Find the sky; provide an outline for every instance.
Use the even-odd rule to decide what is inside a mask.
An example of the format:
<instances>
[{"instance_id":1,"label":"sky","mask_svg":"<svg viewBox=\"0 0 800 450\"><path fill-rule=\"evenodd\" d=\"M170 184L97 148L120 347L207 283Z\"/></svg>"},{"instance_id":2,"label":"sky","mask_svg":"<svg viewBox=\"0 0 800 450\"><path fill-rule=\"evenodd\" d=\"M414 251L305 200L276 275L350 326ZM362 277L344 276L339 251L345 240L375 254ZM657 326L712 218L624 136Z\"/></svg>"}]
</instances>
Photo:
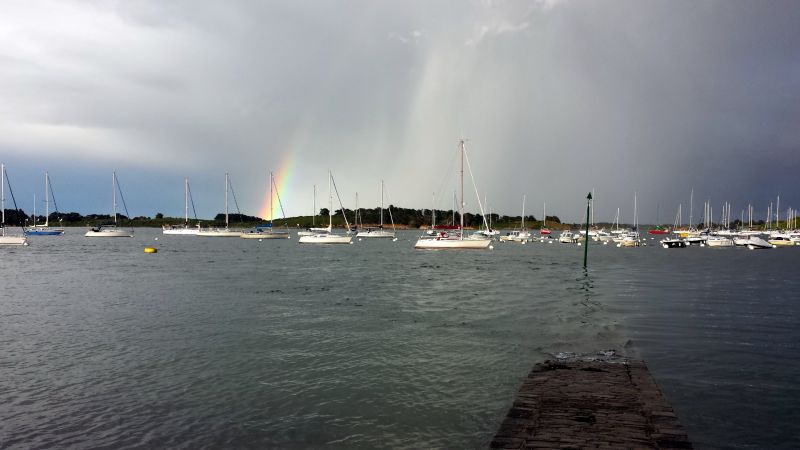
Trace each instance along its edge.
<instances>
[{"instance_id":1,"label":"sky","mask_svg":"<svg viewBox=\"0 0 800 450\"><path fill-rule=\"evenodd\" d=\"M632 222L635 193L640 223L672 223L680 203L685 223L692 189L695 219L700 216L703 201L711 200L716 217L727 200L736 218L749 202L761 217L779 195L782 209L800 206L800 3L793 1L576 1L566 0L498 1L132 1L8 0L0 5L0 160L5 163L18 203L29 212L35 195L43 198L43 171L49 171L60 210L87 213L111 212L111 171L116 170L131 216L183 215L183 177L188 177L199 217L211 217L224 209L224 178L228 171L241 213L269 217L269 171L274 172L286 216L312 214L314 185L317 209L328 201L327 172L332 172L344 206L374 207L380 204L380 180L385 180L385 203L404 207L449 209L458 183L459 140L464 138L475 185L466 177L466 211L479 212L476 190L492 212L519 216L526 195L526 213L540 217L545 201L548 213L569 222L583 220L587 192L595 190L595 221L613 220L619 207L622 222Z\"/></svg>"}]
</instances>

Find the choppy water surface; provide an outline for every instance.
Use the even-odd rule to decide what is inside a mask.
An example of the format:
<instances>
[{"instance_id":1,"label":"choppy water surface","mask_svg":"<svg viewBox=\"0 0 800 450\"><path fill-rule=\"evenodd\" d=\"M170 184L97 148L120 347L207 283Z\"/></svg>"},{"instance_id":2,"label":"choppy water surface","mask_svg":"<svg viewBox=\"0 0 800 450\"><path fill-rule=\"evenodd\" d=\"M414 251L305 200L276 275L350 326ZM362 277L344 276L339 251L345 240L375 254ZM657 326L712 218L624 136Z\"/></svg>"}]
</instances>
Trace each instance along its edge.
<instances>
[{"instance_id":1,"label":"choppy water surface","mask_svg":"<svg viewBox=\"0 0 800 450\"><path fill-rule=\"evenodd\" d=\"M261 242L231 238L160 236L160 230L138 230L134 239L86 239L78 229L64 237L35 239L29 248L0 249L0 448L92 447L257 448L270 447L486 447L531 366L557 352L585 353L608 349L645 358L698 448L793 448L800 440L800 387L798 248L756 252L740 249L685 249L590 247L590 274L582 272L582 248L556 244L496 244L493 252L414 251L415 233L402 233L399 241L358 242L349 246L299 246L295 240ZM142 247L156 244L159 254L143 254Z\"/></svg>"}]
</instances>

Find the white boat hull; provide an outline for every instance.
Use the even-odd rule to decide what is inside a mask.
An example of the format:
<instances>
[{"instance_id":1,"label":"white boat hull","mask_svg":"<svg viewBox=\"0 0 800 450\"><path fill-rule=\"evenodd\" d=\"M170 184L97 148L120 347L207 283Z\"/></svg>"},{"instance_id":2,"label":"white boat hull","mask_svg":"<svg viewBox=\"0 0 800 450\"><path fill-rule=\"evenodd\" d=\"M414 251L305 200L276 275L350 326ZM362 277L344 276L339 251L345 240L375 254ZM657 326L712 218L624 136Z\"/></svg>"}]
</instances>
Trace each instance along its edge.
<instances>
[{"instance_id":1,"label":"white boat hull","mask_svg":"<svg viewBox=\"0 0 800 450\"><path fill-rule=\"evenodd\" d=\"M706 240L706 245L709 247L730 247L734 246L734 242L730 239L725 237L713 237L715 238L710 238Z\"/></svg>"},{"instance_id":2,"label":"white boat hull","mask_svg":"<svg viewBox=\"0 0 800 450\"><path fill-rule=\"evenodd\" d=\"M106 238L127 237L133 237L133 233L130 231L118 229L101 229L99 230L90 230L85 233L85 237L102 237Z\"/></svg>"},{"instance_id":3,"label":"white boat hull","mask_svg":"<svg viewBox=\"0 0 800 450\"><path fill-rule=\"evenodd\" d=\"M244 232L239 236L244 239L290 239L290 234L286 232Z\"/></svg>"},{"instance_id":4,"label":"white boat hull","mask_svg":"<svg viewBox=\"0 0 800 450\"><path fill-rule=\"evenodd\" d=\"M302 244L348 244L352 243L352 236L331 234L315 234L317 235L305 236L301 236L298 242Z\"/></svg>"},{"instance_id":5,"label":"white boat hull","mask_svg":"<svg viewBox=\"0 0 800 450\"><path fill-rule=\"evenodd\" d=\"M415 245L415 249L485 249L489 247L492 241L488 239L465 239L463 240L455 239L420 238Z\"/></svg>"},{"instance_id":6,"label":"white boat hull","mask_svg":"<svg viewBox=\"0 0 800 450\"><path fill-rule=\"evenodd\" d=\"M361 238L393 238L396 236L393 232L382 230L375 230L373 231L361 231L356 234L356 237Z\"/></svg>"},{"instance_id":7,"label":"white boat hull","mask_svg":"<svg viewBox=\"0 0 800 450\"><path fill-rule=\"evenodd\" d=\"M200 233L200 229L196 228L178 228L174 229L163 229L163 235L196 235Z\"/></svg>"},{"instance_id":8,"label":"white boat hull","mask_svg":"<svg viewBox=\"0 0 800 450\"><path fill-rule=\"evenodd\" d=\"M0 236L0 245L17 246L27 245L27 237L23 236L9 235L4 236Z\"/></svg>"},{"instance_id":9,"label":"white boat hull","mask_svg":"<svg viewBox=\"0 0 800 450\"><path fill-rule=\"evenodd\" d=\"M241 231L230 230L226 229L213 229L209 230L202 230L195 235L205 237L240 237L242 233Z\"/></svg>"}]
</instances>

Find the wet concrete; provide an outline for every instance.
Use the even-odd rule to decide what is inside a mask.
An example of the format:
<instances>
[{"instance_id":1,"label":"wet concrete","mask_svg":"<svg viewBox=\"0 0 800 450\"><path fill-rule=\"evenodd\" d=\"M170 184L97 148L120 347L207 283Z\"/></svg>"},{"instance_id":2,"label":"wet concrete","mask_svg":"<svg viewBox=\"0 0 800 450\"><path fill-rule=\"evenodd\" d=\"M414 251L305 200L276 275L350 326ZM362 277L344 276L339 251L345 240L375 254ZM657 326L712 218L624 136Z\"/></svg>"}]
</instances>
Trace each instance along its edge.
<instances>
[{"instance_id":1,"label":"wet concrete","mask_svg":"<svg viewBox=\"0 0 800 450\"><path fill-rule=\"evenodd\" d=\"M693 448L673 411L643 361L613 358L609 359L574 359L546 361L535 366L522 385L516 399L491 443L492 448L515 449L546 448L569 449L597 448L604 449L688 449Z\"/></svg>"}]
</instances>

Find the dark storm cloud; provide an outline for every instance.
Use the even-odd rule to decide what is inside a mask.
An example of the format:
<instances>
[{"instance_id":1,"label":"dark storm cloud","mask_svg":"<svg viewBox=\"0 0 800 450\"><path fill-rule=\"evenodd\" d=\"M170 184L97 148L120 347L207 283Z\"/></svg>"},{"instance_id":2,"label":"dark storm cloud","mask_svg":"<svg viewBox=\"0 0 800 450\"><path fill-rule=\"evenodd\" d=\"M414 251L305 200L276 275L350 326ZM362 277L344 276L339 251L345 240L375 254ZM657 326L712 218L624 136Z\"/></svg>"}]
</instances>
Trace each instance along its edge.
<instances>
[{"instance_id":1,"label":"dark storm cloud","mask_svg":"<svg viewBox=\"0 0 800 450\"><path fill-rule=\"evenodd\" d=\"M621 2L242 2L234 4L215 2L6 2L0 8L0 154L27 179L48 168L76 187L61 194L83 212L104 209L105 197L85 193L94 178L101 189L112 166L125 173L129 200L145 214L180 211L182 176L191 176L205 216L221 209L221 180L225 169L231 172L245 212L256 213L263 202L266 172L291 161L293 176L283 195L291 215L308 211L311 183L324 184L326 169L333 169L347 203L358 189L365 204L377 203L377 182L383 177L395 205L428 206L431 191L438 190L444 208L453 184L441 182L461 136L466 137L478 187L494 211L518 214L521 195L527 193L529 211L539 211L546 200L549 212L579 221L586 191L597 188L597 219L611 219L619 206L625 220L632 220L633 192L637 191L642 221L655 220L656 204L667 222L694 186L697 200L731 201L737 211L751 201L764 210L769 199L781 193L783 205L800 205L793 177L800 168L800 56L800 8L794 2ZM39 183L16 187L32 193Z\"/></svg>"}]
</instances>

